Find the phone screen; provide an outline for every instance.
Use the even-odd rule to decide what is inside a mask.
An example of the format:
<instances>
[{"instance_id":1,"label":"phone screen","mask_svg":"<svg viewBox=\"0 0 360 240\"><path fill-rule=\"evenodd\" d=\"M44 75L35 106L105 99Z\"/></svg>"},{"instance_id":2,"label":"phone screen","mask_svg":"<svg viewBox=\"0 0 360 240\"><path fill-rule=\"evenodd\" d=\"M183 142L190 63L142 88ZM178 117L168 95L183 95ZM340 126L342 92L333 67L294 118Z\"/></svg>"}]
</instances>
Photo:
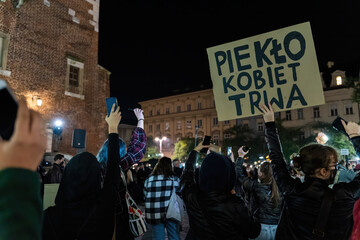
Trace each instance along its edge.
<instances>
[{"instance_id":1,"label":"phone screen","mask_svg":"<svg viewBox=\"0 0 360 240\"><path fill-rule=\"evenodd\" d=\"M232 152L232 147L228 147L227 154L229 156L231 156Z\"/></svg>"},{"instance_id":2,"label":"phone screen","mask_svg":"<svg viewBox=\"0 0 360 240\"><path fill-rule=\"evenodd\" d=\"M117 108L117 98L115 97L109 97L111 98L106 98L107 113L109 117L110 115L110 114L112 107L115 102ZM116 109L115 107L114 111Z\"/></svg>"},{"instance_id":3,"label":"phone screen","mask_svg":"<svg viewBox=\"0 0 360 240\"><path fill-rule=\"evenodd\" d=\"M0 118L0 134L2 139L7 140L11 137L14 130L14 128L17 112L18 104L3 80L0 80L0 102L3 113Z\"/></svg>"}]
</instances>

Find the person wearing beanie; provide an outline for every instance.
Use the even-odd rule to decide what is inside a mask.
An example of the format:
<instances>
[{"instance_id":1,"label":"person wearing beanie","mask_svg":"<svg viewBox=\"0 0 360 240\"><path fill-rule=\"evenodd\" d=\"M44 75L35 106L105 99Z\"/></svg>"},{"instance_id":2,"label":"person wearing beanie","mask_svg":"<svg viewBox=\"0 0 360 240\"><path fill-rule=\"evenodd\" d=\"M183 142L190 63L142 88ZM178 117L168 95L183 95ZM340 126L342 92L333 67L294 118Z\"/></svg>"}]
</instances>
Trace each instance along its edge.
<instances>
[{"instance_id":1,"label":"person wearing beanie","mask_svg":"<svg viewBox=\"0 0 360 240\"><path fill-rule=\"evenodd\" d=\"M199 182L195 181L195 167L197 155L201 149L208 147L200 143L190 154L185 164L185 168L181 177L182 195L187 211L189 218L190 228L194 239L215 240L219 239L228 240L238 240L258 237L262 225L253 219L244 203L242 199L231 193L234 188L236 177L234 164L229 158L220 154L212 152L206 156L201 166L199 173Z\"/></svg>"}]
</instances>

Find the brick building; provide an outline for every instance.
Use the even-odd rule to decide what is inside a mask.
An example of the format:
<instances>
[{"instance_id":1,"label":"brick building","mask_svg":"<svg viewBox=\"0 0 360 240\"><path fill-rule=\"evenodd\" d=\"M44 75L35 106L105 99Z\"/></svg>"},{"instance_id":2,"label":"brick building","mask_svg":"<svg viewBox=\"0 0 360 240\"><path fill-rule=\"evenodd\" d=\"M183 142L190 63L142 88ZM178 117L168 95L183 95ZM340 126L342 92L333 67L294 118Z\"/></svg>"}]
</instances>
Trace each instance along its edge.
<instances>
[{"instance_id":1,"label":"brick building","mask_svg":"<svg viewBox=\"0 0 360 240\"><path fill-rule=\"evenodd\" d=\"M105 104L105 98L110 95L109 83L110 73L105 69L98 65L98 38L99 0L81 0L77 1L67 0L0 0L0 78L6 80L17 96L25 96L30 106L41 112L48 125L48 151L54 150L52 144L53 122L57 117L64 121L62 137L58 147L58 151L74 155L77 150L71 147L73 129L86 129L86 150L96 154L106 137L107 126L104 117L106 113Z\"/></svg>"}]
</instances>

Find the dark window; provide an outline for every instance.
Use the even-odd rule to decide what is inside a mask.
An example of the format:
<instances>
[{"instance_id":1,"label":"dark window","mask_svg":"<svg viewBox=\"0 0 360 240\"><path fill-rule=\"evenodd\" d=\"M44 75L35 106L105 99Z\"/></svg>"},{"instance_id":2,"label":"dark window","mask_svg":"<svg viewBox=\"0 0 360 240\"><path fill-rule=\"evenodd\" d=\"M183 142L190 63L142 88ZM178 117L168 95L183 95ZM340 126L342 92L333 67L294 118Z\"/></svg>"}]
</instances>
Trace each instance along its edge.
<instances>
[{"instance_id":1,"label":"dark window","mask_svg":"<svg viewBox=\"0 0 360 240\"><path fill-rule=\"evenodd\" d=\"M69 84L72 86L79 87L79 75L80 69L77 67L70 65L69 80Z\"/></svg>"},{"instance_id":2,"label":"dark window","mask_svg":"<svg viewBox=\"0 0 360 240\"><path fill-rule=\"evenodd\" d=\"M314 107L313 110L313 114L314 118L320 118L320 112L319 107Z\"/></svg>"}]
</instances>

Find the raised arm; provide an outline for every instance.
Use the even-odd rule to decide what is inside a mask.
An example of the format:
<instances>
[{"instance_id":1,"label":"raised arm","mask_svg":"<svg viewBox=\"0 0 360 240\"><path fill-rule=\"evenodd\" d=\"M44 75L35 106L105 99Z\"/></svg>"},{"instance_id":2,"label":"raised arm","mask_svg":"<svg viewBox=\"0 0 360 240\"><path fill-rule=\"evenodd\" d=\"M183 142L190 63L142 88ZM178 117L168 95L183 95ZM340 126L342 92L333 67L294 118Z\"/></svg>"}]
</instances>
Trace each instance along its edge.
<instances>
[{"instance_id":1,"label":"raised arm","mask_svg":"<svg viewBox=\"0 0 360 240\"><path fill-rule=\"evenodd\" d=\"M263 112L263 116L266 127L265 134L265 138L269 152L269 157L270 157L275 179L278 185L280 190L282 193L291 191L296 180L291 177L287 169L280 141L275 124L275 119L273 110L271 106L267 107L265 105L261 105L260 108Z\"/></svg>"},{"instance_id":2,"label":"raised arm","mask_svg":"<svg viewBox=\"0 0 360 240\"><path fill-rule=\"evenodd\" d=\"M358 124L354 122L350 122L346 123L342 120L341 120L343 125L346 132L349 136L357 155L360 156L360 128ZM353 180L347 184L345 184L345 187L349 189L354 195L356 198L355 194L359 191L360 187L360 174L357 174Z\"/></svg>"},{"instance_id":3,"label":"raised arm","mask_svg":"<svg viewBox=\"0 0 360 240\"><path fill-rule=\"evenodd\" d=\"M117 165L120 159L119 147L118 126L121 120L121 114L119 105L115 110L115 104L114 104L110 113L110 117L106 115L105 121L107 122L109 135L108 136L108 159L105 179L104 180L104 188L108 186L113 184L117 184L120 176L120 171Z\"/></svg>"},{"instance_id":4,"label":"raised arm","mask_svg":"<svg viewBox=\"0 0 360 240\"><path fill-rule=\"evenodd\" d=\"M137 128L134 131L129 145L127 149L127 152L124 157L121 158L120 163L121 166L124 171L127 171L131 166L139 161L143 158L146 151L146 146L147 140L145 132L143 128L144 128L144 119L143 110L136 108L134 112L138 120Z\"/></svg>"},{"instance_id":5,"label":"raised arm","mask_svg":"<svg viewBox=\"0 0 360 240\"><path fill-rule=\"evenodd\" d=\"M241 186L242 186L247 190L252 190L257 179L252 179L245 175L243 169L244 158L245 156L249 151L245 152L243 149L243 146L239 148L238 153L239 157L236 162L235 164L236 180L236 185Z\"/></svg>"},{"instance_id":6,"label":"raised arm","mask_svg":"<svg viewBox=\"0 0 360 240\"><path fill-rule=\"evenodd\" d=\"M197 155L199 151L203 148L209 147L209 145L202 145L202 143L201 143L191 151L188 158L185 163L185 167L182 173L180 180L181 186L183 190L183 197L184 201L187 201L186 195L187 196L190 189L196 182L195 179L195 167Z\"/></svg>"}]
</instances>

